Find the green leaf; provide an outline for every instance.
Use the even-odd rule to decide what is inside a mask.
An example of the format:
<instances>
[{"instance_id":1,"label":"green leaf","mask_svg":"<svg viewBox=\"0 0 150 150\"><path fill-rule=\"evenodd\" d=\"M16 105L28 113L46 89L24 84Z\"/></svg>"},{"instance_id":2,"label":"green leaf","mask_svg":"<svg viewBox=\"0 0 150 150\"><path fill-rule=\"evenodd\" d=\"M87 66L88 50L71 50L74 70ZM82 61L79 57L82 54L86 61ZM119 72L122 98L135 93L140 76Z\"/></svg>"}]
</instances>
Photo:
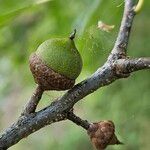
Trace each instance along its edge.
<instances>
[{"instance_id":1,"label":"green leaf","mask_svg":"<svg viewBox=\"0 0 150 150\"><path fill-rule=\"evenodd\" d=\"M46 3L50 1L53 1L51 0L40 0L33 2L31 4L31 2L27 5L22 7L6 13L5 14L1 14L0 17L0 27L2 27L6 25L11 21L17 16L23 12L27 10L31 9L42 4Z\"/></svg>"}]
</instances>

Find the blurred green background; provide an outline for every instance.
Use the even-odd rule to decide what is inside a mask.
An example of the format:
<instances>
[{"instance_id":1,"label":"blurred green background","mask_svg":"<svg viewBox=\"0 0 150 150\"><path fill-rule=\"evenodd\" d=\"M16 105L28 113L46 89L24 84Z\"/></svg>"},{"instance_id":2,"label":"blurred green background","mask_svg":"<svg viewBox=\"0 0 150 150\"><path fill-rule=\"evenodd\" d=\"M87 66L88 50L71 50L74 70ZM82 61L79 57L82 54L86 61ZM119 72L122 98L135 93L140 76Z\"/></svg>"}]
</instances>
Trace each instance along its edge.
<instances>
[{"instance_id":1,"label":"blurred green background","mask_svg":"<svg viewBox=\"0 0 150 150\"><path fill-rule=\"evenodd\" d=\"M83 58L84 65L82 72L78 78L77 83L88 77L100 66L104 63L114 43L117 34L121 19L123 10L123 0L50 0L4 0L0 0L0 129L1 131L8 127L13 122L17 119L23 107L28 100L36 86L28 66L28 59L31 52L35 51L42 42L52 37L67 37L75 28L77 29L76 44ZM94 122L107 119L115 121L116 126L116 133L121 141L126 144L123 146L110 146L107 150L148 150L150 147L150 130L149 126L150 122L150 70L144 70L132 74L129 78L117 81L106 87L99 89L94 93L86 97L75 106L75 110L76 114L90 121ZM14 146L9 150L51 150L92 150L92 147L84 130L69 121L63 121L46 127L24 139ZM129 55L135 57L150 56L150 9L150 1L145 0L145 4L141 12L135 18L132 30L128 51ZM38 108L38 110L50 104L52 100L58 96L60 96L65 92L45 92ZM115 24L115 29L110 33L102 32L96 27L99 20L111 25Z\"/></svg>"}]
</instances>

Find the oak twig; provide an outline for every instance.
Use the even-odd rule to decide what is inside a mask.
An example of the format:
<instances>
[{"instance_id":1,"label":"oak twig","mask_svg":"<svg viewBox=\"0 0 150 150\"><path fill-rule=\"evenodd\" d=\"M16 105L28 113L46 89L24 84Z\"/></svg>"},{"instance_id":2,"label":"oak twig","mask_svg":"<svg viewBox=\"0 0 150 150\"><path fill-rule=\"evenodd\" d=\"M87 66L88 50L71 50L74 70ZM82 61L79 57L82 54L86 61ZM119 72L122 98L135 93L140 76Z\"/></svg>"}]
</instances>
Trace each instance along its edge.
<instances>
[{"instance_id":1,"label":"oak twig","mask_svg":"<svg viewBox=\"0 0 150 150\"><path fill-rule=\"evenodd\" d=\"M120 28L120 30L117 37L114 47L108 59L109 61L118 59L123 58L127 57L126 56L128 43L131 29L133 21L135 14L134 9L133 9L135 5L133 0L125 0L125 5L124 12Z\"/></svg>"},{"instance_id":2,"label":"oak twig","mask_svg":"<svg viewBox=\"0 0 150 150\"><path fill-rule=\"evenodd\" d=\"M113 49L107 60L102 67L101 67L92 75L83 81L76 85L71 89L65 93L62 97L59 98L49 106L37 112L35 110L43 94L43 90L38 86L30 100L24 110L22 114L17 121L4 131L0 136L0 150L3 150L8 148L20 141L22 139L42 128L47 125L49 125L52 123L67 119L68 119L87 130L90 124L86 121L78 117L72 112L70 111L77 102L86 96L92 93L98 89L102 87L110 84L116 80L120 78L128 77L130 73L138 70L145 69L150 69L150 58L145 58L129 59L127 56L127 47L128 43L132 24L135 14L134 9L133 9L135 5L133 0L125 0L125 6L124 13L119 33Z\"/></svg>"},{"instance_id":3,"label":"oak twig","mask_svg":"<svg viewBox=\"0 0 150 150\"><path fill-rule=\"evenodd\" d=\"M79 126L83 127L85 130L89 130L88 129L90 125L90 124L87 120L83 120L79 117L74 114L73 111L69 111L67 114L67 119L73 122Z\"/></svg>"},{"instance_id":4,"label":"oak twig","mask_svg":"<svg viewBox=\"0 0 150 150\"><path fill-rule=\"evenodd\" d=\"M24 110L21 115L26 115L32 113L34 113L39 102L41 98L44 91L39 85L38 85L35 91L31 97L31 98L27 104L26 105L24 109Z\"/></svg>"},{"instance_id":5,"label":"oak twig","mask_svg":"<svg viewBox=\"0 0 150 150\"><path fill-rule=\"evenodd\" d=\"M116 61L116 69L121 72L124 73L129 73L144 69L150 69L150 57L146 57L148 58L132 58L128 59L130 58L124 59L120 59Z\"/></svg>"}]
</instances>

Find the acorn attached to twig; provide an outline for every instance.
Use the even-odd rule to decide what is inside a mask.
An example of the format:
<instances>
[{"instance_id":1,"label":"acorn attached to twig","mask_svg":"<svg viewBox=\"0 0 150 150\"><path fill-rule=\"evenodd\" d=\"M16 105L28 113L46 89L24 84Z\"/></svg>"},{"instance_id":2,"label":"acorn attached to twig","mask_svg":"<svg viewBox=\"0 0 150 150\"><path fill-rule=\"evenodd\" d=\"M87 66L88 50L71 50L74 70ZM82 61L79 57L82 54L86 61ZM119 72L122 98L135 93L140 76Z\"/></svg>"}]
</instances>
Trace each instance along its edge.
<instances>
[{"instance_id":1,"label":"acorn attached to twig","mask_svg":"<svg viewBox=\"0 0 150 150\"><path fill-rule=\"evenodd\" d=\"M70 36L69 38L58 38L50 39L44 42L38 47L37 51L30 56L29 61L30 65L30 69L34 77L36 83L44 90L65 90L69 89L73 87L75 83L75 80L79 75L81 71L82 67L82 59L76 47L73 39L75 38L76 30L74 30L74 31Z\"/></svg>"},{"instance_id":2,"label":"acorn attached to twig","mask_svg":"<svg viewBox=\"0 0 150 150\"><path fill-rule=\"evenodd\" d=\"M87 132L90 137L92 143L94 147L98 150L104 150L108 145L121 144L122 144L117 138L115 134L115 127L113 122L111 121L101 121L97 123L92 123L87 131Z\"/></svg>"}]
</instances>

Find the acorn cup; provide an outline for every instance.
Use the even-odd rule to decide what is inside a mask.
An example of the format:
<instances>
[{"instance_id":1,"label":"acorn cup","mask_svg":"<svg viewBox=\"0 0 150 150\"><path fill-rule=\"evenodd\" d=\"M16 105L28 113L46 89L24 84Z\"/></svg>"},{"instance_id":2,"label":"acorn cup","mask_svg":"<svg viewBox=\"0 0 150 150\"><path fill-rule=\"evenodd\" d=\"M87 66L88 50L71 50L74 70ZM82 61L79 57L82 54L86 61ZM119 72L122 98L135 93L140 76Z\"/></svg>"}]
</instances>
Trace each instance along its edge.
<instances>
[{"instance_id":1,"label":"acorn cup","mask_svg":"<svg viewBox=\"0 0 150 150\"><path fill-rule=\"evenodd\" d=\"M50 39L44 42L40 45L35 53L32 53L29 59L30 69L33 75L35 82L44 90L65 90L69 89L73 87L75 83L75 80L79 75L81 71L82 67L82 59L76 47L73 39L75 38L76 30L73 31L75 32L71 34L69 38L58 38Z\"/></svg>"},{"instance_id":2,"label":"acorn cup","mask_svg":"<svg viewBox=\"0 0 150 150\"><path fill-rule=\"evenodd\" d=\"M109 145L122 144L124 144L120 142L117 138L115 134L115 127L113 122L111 121L101 121L97 123L92 123L87 131L87 132L90 137L90 139L94 147L98 150L103 150Z\"/></svg>"}]
</instances>

